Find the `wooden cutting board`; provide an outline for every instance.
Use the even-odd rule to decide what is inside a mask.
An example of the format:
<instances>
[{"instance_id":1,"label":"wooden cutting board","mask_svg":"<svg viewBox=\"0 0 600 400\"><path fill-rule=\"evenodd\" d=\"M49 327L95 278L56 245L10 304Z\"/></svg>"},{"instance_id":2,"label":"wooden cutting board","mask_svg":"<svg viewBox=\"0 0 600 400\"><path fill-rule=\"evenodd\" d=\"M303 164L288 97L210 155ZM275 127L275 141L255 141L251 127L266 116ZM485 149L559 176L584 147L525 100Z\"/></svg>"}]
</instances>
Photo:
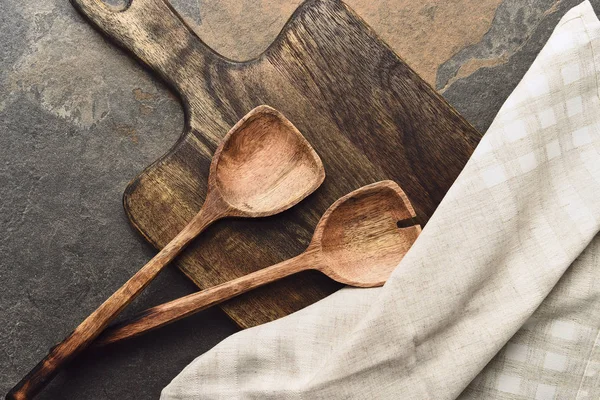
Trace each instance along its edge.
<instances>
[{"instance_id":1,"label":"wooden cutting board","mask_svg":"<svg viewBox=\"0 0 600 400\"><path fill-rule=\"evenodd\" d=\"M201 288L215 285L299 254L308 244L319 216L339 197L363 185L384 179L391 179L399 183L414 205L421 223L425 224L465 164L481 135L391 51L361 19L342 2L333 0L308 0L296 11L273 44L257 58L246 62L234 62L217 54L205 45L165 0L133 0L126 10L108 9L100 0L73 0L74 4L99 29L160 75L181 98L185 109L186 122L181 138L167 154L143 171L127 188L124 195L125 210L132 223L148 241L158 248L164 247L199 209L204 199L211 157L220 140L235 123L255 106L267 104L279 110L298 127L322 158L327 174L324 184L311 196L292 209L276 216L257 220L223 220L210 228L190 246L177 262L178 267ZM221 307L242 327L250 327L290 314L326 296L340 287L317 272L306 272L238 298Z\"/></svg>"}]
</instances>

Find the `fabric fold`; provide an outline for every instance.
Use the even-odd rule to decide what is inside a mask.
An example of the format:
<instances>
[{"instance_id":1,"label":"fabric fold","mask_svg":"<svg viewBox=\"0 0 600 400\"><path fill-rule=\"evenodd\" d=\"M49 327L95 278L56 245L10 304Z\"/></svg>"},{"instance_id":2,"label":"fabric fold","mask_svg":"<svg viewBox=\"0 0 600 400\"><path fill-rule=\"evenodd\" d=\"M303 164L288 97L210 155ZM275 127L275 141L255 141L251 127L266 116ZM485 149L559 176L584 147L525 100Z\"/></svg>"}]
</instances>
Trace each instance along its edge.
<instances>
[{"instance_id":1,"label":"fabric fold","mask_svg":"<svg viewBox=\"0 0 600 400\"><path fill-rule=\"evenodd\" d=\"M562 285L566 271L588 246L600 228L600 119L595 48L600 37L600 23L587 0L565 15L519 85L505 103L473 155L415 243L382 289L344 289L305 309L277 321L237 333L191 363L162 393L161 399L219 399L223 398L298 399L374 398L381 399L456 399L517 332L524 326L552 291ZM516 372L479 378L462 396L526 395L537 396L541 383L529 384ZM559 383L542 387L555 392L560 389ZM497 365L490 373L503 369L505 364ZM597 353L588 348L588 358Z\"/></svg>"}]
</instances>

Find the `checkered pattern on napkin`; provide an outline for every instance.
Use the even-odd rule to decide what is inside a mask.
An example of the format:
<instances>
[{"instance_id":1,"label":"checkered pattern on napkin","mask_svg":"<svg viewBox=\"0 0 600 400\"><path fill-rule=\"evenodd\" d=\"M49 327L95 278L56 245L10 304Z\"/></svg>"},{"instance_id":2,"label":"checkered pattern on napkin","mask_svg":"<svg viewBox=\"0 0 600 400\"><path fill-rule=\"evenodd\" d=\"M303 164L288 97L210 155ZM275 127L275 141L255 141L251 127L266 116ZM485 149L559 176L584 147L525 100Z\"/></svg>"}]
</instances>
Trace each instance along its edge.
<instances>
[{"instance_id":1,"label":"checkered pattern on napkin","mask_svg":"<svg viewBox=\"0 0 600 400\"><path fill-rule=\"evenodd\" d=\"M461 399L482 399L486 398L547 400L558 399L598 399L600 395L600 237L596 237L565 273L549 295L526 323L462 394ZM563 18L549 42L516 90L503 107L491 129L497 124L519 133L519 127L529 130L542 130L545 142L545 149L539 146L535 155L518 159L521 166L532 167L538 155L550 159L560 159L563 152L597 141L597 116L600 112L597 83L598 75L597 65L600 61L600 25L590 4L586 2L572 10ZM563 229L567 234L587 224L596 226L600 215L586 216L585 205L571 202L563 206L574 224L564 225L557 221L551 224L557 229ZM598 163L598 154L593 149L592 153L581 152L580 157L584 165ZM527 101L527 108L533 112L522 119L521 104ZM485 148L477 153L482 159L486 153ZM493 153L502 153L502 146L497 146Z\"/></svg>"},{"instance_id":2,"label":"checkered pattern on napkin","mask_svg":"<svg viewBox=\"0 0 600 400\"><path fill-rule=\"evenodd\" d=\"M359 399L597 399L600 395L600 355L598 334L600 325L600 239L592 241L600 228L600 103L598 92L600 53L600 22L587 1L566 14L520 84L506 102L467 165L412 248L382 289L345 289L293 315L235 334L190 364L162 393L162 399Z\"/></svg>"}]
</instances>

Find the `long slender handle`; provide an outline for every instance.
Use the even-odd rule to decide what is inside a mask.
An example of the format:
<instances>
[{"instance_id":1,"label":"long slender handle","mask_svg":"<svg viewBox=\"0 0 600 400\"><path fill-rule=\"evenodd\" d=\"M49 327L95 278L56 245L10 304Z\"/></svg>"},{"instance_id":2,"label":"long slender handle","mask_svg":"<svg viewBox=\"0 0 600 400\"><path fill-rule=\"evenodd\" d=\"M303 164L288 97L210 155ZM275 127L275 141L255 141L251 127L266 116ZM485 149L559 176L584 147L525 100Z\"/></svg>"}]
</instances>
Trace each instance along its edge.
<instances>
[{"instance_id":1,"label":"long slender handle","mask_svg":"<svg viewBox=\"0 0 600 400\"><path fill-rule=\"evenodd\" d=\"M316 267L313 263L315 259L312 252L306 252L293 258L230 281L146 310L130 319L109 327L100 335L93 345L95 347L106 345L137 336L149 331L171 323L251 290L304 270Z\"/></svg>"},{"instance_id":2,"label":"long slender handle","mask_svg":"<svg viewBox=\"0 0 600 400\"><path fill-rule=\"evenodd\" d=\"M32 398L51 381L61 367L70 361L90 344L115 317L155 278L162 269L180 253L187 244L218 217L211 207L204 207L182 231L153 258L77 327L66 339L50 350L49 354L24 377L6 396L6 400L23 400Z\"/></svg>"}]
</instances>

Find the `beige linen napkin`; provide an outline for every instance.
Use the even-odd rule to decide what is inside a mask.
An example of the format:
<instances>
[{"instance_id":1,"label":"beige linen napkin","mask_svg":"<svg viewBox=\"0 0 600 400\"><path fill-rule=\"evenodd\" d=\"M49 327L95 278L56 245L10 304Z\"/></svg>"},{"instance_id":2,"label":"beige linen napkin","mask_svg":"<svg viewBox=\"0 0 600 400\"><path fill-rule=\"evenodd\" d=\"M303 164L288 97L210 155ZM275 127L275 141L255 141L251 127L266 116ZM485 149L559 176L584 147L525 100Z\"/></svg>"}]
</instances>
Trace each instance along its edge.
<instances>
[{"instance_id":1,"label":"beige linen napkin","mask_svg":"<svg viewBox=\"0 0 600 400\"><path fill-rule=\"evenodd\" d=\"M506 102L473 155L412 248L382 289L344 289L301 311L280 320L240 332L195 360L163 390L161 399L417 399L579 399L600 397L598 332L600 325L600 240L590 243L600 228L600 100L598 94L598 64L600 60L600 22L587 1L566 14L520 84Z\"/></svg>"}]
</instances>

